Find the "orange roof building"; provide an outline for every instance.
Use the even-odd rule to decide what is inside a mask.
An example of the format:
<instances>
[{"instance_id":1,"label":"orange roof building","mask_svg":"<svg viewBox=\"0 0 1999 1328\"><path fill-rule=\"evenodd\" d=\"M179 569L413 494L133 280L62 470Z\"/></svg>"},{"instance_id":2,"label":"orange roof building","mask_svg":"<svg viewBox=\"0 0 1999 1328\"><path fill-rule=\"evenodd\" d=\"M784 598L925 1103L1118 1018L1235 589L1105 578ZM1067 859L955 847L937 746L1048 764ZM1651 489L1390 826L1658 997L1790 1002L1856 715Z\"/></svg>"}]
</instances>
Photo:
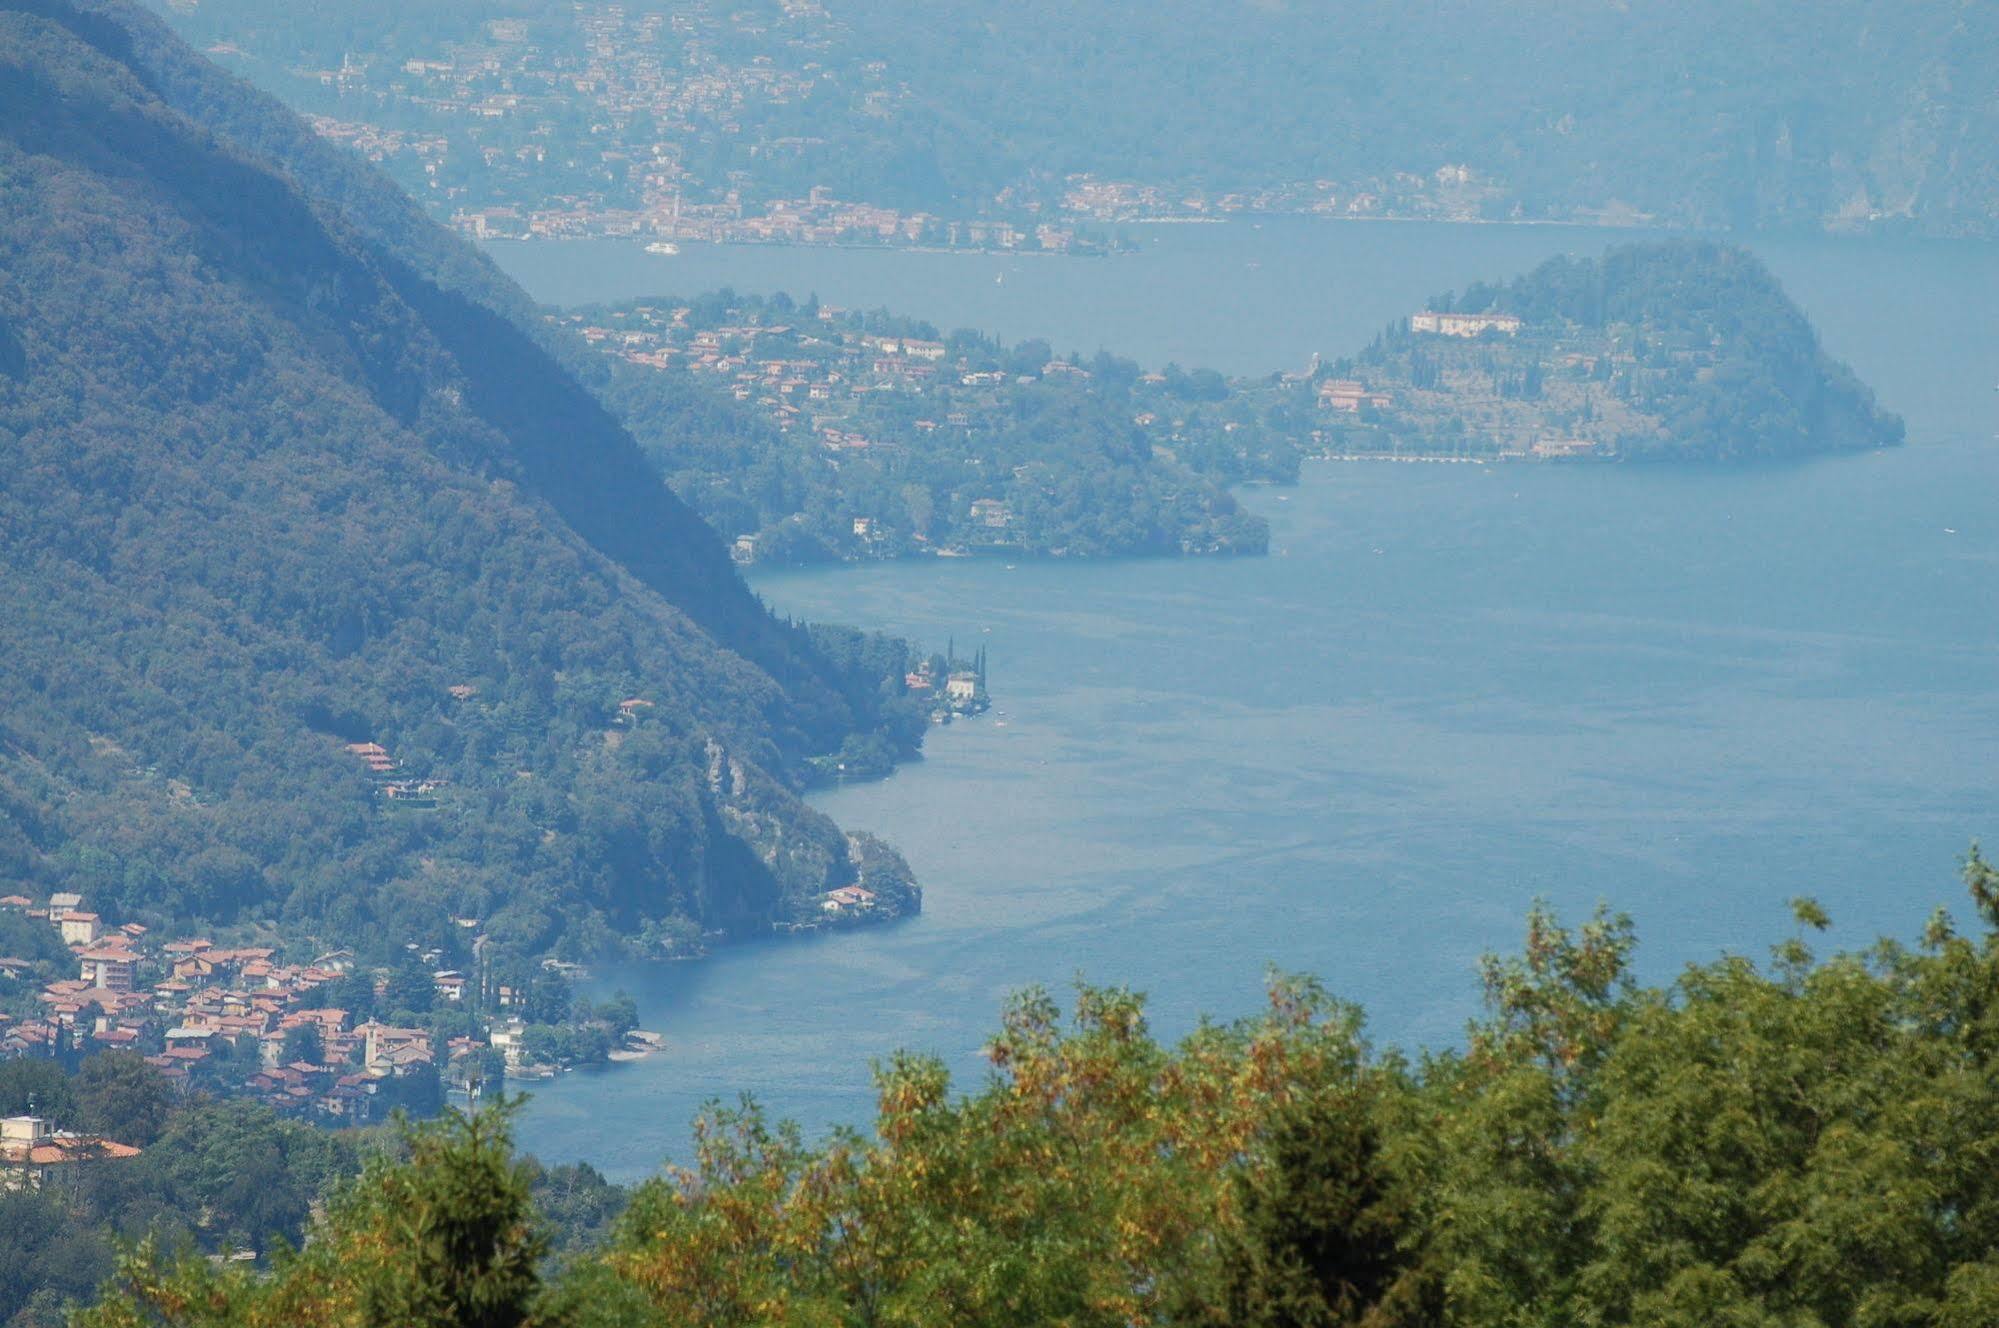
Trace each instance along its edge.
<instances>
[{"instance_id":1,"label":"orange roof building","mask_svg":"<svg viewBox=\"0 0 1999 1328\"><path fill-rule=\"evenodd\" d=\"M91 1136L55 1130L49 1120L29 1114L0 1119L0 1190L42 1189L49 1181L73 1176L84 1164L127 1159L139 1155L139 1148Z\"/></svg>"}]
</instances>

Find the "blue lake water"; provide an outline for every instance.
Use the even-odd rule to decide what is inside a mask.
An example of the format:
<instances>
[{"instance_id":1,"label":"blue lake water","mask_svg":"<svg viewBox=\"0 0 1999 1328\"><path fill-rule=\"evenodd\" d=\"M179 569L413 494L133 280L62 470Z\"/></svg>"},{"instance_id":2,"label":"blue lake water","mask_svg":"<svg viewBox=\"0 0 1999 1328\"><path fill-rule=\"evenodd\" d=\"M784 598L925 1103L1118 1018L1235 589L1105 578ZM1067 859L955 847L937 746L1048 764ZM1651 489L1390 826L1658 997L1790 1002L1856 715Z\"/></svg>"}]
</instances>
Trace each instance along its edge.
<instances>
[{"instance_id":1,"label":"blue lake water","mask_svg":"<svg viewBox=\"0 0 1999 1328\"><path fill-rule=\"evenodd\" d=\"M602 974L632 990L669 1049L647 1062L569 1077L539 1091L523 1122L523 1144L549 1159L585 1158L628 1180L685 1151L688 1121L703 1100L750 1092L813 1129L869 1119L868 1061L904 1046L938 1053L969 1083L1001 1000L1024 983L1125 982L1148 991L1162 1031L1254 1010L1266 966L1311 971L1366 1005L1379 1040L1447 1045L1477 1008L1476 955L1510 945L1537 895L1578 917L1602 899L1636 917L1648 978L1727 950L1756 953L1790 931L1785 900L1811 893L1834 914L1833 945L1913 932L1936 903L1958 904L1953 864L1974 834L1999 839L1999 533L1994 418L1999 250L1774 240L1756 245L1844 355L1912 425L1906 449L1791 467L1725 471L1367 464L1318 464L1297 488L1245 494L1274 525L1269 559L1095 564L929 562L762 577L758 588L781 611L990 647L996 710L932 734L926 759L884 781L815 798L843 826L876 830L904 849L928 889L923 917L892 928L733 948L702 962ZM540 298L565 301L698 288L789 289L1072 345L1249 371L1346 350L1429 293L1610 241L1603 233L1496 227L1309 226L1169 227L1133 259L1064 260L743 248L650 259L629 246L508 246L499 256Z\"/></svg>"}]
</instances>

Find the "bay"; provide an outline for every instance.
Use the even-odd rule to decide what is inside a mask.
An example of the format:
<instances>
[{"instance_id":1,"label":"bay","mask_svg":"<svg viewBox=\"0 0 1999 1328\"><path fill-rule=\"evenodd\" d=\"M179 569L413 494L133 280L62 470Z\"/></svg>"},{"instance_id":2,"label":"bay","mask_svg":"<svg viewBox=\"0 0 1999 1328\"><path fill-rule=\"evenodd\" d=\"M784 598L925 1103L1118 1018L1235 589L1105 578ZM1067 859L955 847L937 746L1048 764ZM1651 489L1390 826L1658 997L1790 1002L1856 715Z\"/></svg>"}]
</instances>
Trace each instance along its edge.
<instances>
[{"instance_id":1,"label":"bay","mask_svg":"<svg viewBox=\"0 0 1999 1328\"><path fill-rule=\"evenodd\" d=\"M1297 489L1244 495L1274 526L1269 559L1100 564L925 562L766 576L757 587L779 611L989 647L997 706L987 717L932 732L926 757L887 780L814 797L843 826L876 830L904 849L927 888L924 916L893 928L733 947L699 963L605 971L599 984L629 988L668 1049L648 1061L567 1077L538 1091L522 1122L522 1144L549 1160L584 1158L625 1180L687 1153L688 1121L703 1100L749 1092L815 1131L869 1120L868 1060L905 1048L936 1053L969 1085L1002 1000L1025 983L1120 982L1148 990L1162 1032L1254 1011L1266 966L1313 972L1366 1007L1380 1040L1448 1046L1477 1007L1476 956L1511 944L1536 897L1577 919L1602 899L1636 917L1647 978L1727 950L1753 954L1790 933L1787 900L1813 894L1836 918L1828 946L1913 933L1935 903L1958 904L1954 862L1999 807L1999 626L1998 456L1991 445L1999 255L1981 247L1775 240L1755 244L1842 354L1912 423L1908 448L1799 466L1728 470L1317 464ZM1254 372L1345 349L1431 292L1616 238L1547 228L1300 226L1170 227L1132 259L1070 260L798 250L717 250L646 262L571 246L513 246L503 259L541 299L609 298L577 277L520 264L606 265L598 281L641 295L662 263L700 278L674 287L785 288L1071 344ZM1287 261L1294 281L1217 281Z\"/></svg>"}]
</instances>

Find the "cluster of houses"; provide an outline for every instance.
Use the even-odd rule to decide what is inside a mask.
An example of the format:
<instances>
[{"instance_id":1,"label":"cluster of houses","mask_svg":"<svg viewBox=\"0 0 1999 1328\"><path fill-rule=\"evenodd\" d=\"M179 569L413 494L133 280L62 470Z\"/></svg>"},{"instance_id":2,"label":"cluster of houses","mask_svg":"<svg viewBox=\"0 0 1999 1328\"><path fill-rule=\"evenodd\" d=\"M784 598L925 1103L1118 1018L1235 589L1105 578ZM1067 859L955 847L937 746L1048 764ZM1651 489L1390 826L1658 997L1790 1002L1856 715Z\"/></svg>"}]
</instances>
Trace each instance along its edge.
<instances>
[{"instance_id":1,"label":"cluster of houses","mask_svg":"<svg viewBox=\"0 0 1999 1328\"><path fill-rule=\"evenodd\" d=\"M739 322L700 330L689 326L691 307L664 308L640 305L597 322L569 318L586 342L643 368L677 368L720 379L736 400L755 405L781 430L808 428L828 452L897 449L901 442L872 436L857 426L855 412L875 394L939 392L945 398L961 395L959 389L996 389L1048 379L1089 380L1090 371L1065 360L1051 358L1032 373L1018 374L975 368L963 358L951 365L948 345L939 340L861 332L837 325L846 311L830 306L820 307L817 322L832 325L809 329L786 322L761 322L738 310ZM973 411L955 411L911 422L918 435L946 426L969 427L976 423ZM1163 385L1167 380L1155 372L1139 379L1146 386ZM972 392L964 395L966 405L993 404Z\"/></svg>"},{"instance_id":2,"label":"cluster of houses","mask_svg":"<svg viewBox=\"0 0 1999 1328\"><path fill-rule=\"evenodd\" d=\"M831 73L820 63L787 70L766 57L739 64L699 45L722 16L695 11L673 16L672 46L687 58L661 59L666 16L613 9L577 13L572 40L529 40L504 19L487 23L486 40L455 44L440 54L390 61L347 56L337 68L292 71L361 103L371 97L396 102L413 129L316 116L316 131L398 171L419 192L456 205L452 223L477 238L642 236L729 243L882 243L1061 252L1085 244L1068 225L946 220L929 213L839 199L823 186L803 197L751 202L740 189L712 187L691 172L678 145L718 133L739 136L745 108L786 106L812 96ZM605 117L586 142L565 142L595 156L593 175L617 180L612 188L577 180L567 151L549 151L550 106L572 104L580 93ZM476 196L451 181L452 157L480 161ZM779 139L768 150L788 154L804 140Z\"/></svg>"},{"instance_id":3,"label":"cluster of houses","mask_svg":"<svg viewBox=\"0 0 1999 1328\"><path fill-rule=\"evenodd\" d=\"M691 327L693 308L641 305L622 310L563 319L590 344L629 363L657 370L677 368L718 381L737 400L753 407L781 431L814 439L831 466L853 455L896 455L943 431L971 431L1006 420L1006 391L1041 382L1089 383L1091 370L1063 358L1048 359L1029 372L1007 372L958 355L941 340L858 330L841 309L824 305L806 322L764 321L758 310L732 309L724 326ZM971 498L959 533L976 544L1004 544L1017 516L1008 502L997 496ZM1140 428L1158 431L1165 445L1178 440L1185 421L1145 409L1132 418ZM877 516L853 515L851 533L863 552L888 537ZM930 403L914 411L869 409L882 395L923 397ZM759 560L758 538L748 532L734 539L732 555L745 565ZM1139 389L1163 393L1170 380L1160 372L1147 372L1137 378ZM920 547L931 542L919 532L910 537ZM953 552L956 547L941 541L935 552Z\"/></svg>"},{"instance_id":4,"label":"cluster of houses","mask_svg":"<svg viewBox=\"0 0 1999 1328\"><path fill-rule=\"evenodd\" d=\"M0 1016L0 1057L76 1055L114 1048L137 1052L172 1083L241 1092L291 1114L357 1121L371 1119L384 1082L468 1056L487 1043L465 1036L437 1044L430 1029L363 1020L316 1000L318 989L354 971L355 955L338 949L305 964L284 964L269 947L224 948L201 938L154 943L140 923L108 929L75 893L56 893L42 906L19 894L0 898L0 908L54 926L72 951L77 976L44 983L36 997L33 1017ZM522 1070L520 1020L506 1017L488 1032L490 1043ZM446 969L433 974L437 995L446 1002L464 1001L470 980L461 972ZM23 981L39 967L28 959L0 957L0 983ZM499 1003L513 1005L515 992L500 988ZM316 1045L316 1057L305 1061L295 1050Z\"/></svg>"},{"instance_id":5,"label":"cluster of houses","mask_svg":"<svg viewBox=\"0 0 1999 1328\"><path fill-rule=\"evenodd\" d=\"M620 208L589 200L575 200L564 206L527 209L510 205L457 210L450 216L451 225L475 239L663 238L667 240L738 244L755 243L910 246L995 252L1096 253L1103 246L1061 223L1019 225L1003 220L950 220L925 212L905 212L878 204L834 199L816 187L806 199L776 199L756 209L731 190L718 203L683 204L678 191L653 195L641 208ZM320 130L330 138L356 144L400 142L368 125L326 121ZM658 244L655 252L675 252L673 244ZM412 144L430 145L432 139L411 137Z\"/></svg>"},{"instance_id":6,"label":"cluster of houses","mask_svg":"<svg viewBox=\"0 0 1999 1328\"><path fill-rule=\"evenodd\" d=\"M942 711L968 715L986 707L987 696L982 675L977 669L951 669L940 678L933 670L932 662L926 659L905 675L905 689L913 695L934 700Z\"/></svg>"},{"instance_id":7,"label":"cluster of houses","mask_svg":"<svg viewBox=\"0 0 1999 1328\"><path fill-rule=\"evenodd\" d=\"M586 341L643 367L662 369L676 366L721 379L735 399L758 406L782 431L808 427L830 453L895 446L854 426L853 410L873 393L907 391L937 380L948 352L943 342L910 337L882 336L832 328L804 330L788 323L744 322L699 330L687 327L690 308L656 309L641 307L618 319L616 325L590 324L579 328ZM820 311L820 321L832 323L843 312L829 307ZM779 346L761 351L759 343L797 348L787 356Z\"/></svg>"},{"instance_id":8,"label":"cluster of houses","mask_svg":"<svg viewBox=\"0 0 1999 1328\"><path fill-rule=\"evenodd\" d=\"M880 243L1007 251L1034 249L1054 253L1069 252L1082 244L1072 227L1051 223L1023 227L1004 220L949 220L923 211L907 212L876 204L839 199L824 186L812 188L805 199L776 199L755 212L745 207L739 195L731 190L718 205L684 205L678 188L656 200L646 217L648 231L675 239L735 243L840 244L863 240Z\"/></svg>"},{"instance_id":9,"label":"cluster of houses","mask_svg":"<svg viewBox=\"0 0 1999 1328\"><path fill-rule=\"evenodd\" d=\"M877 897L875 892L859 885L850 885L827 892L822 902L823 911L831 915L853 914L864 913L874 908Z\"/></svg>"},{"instance_id":10,"label":"cluster of houses","mask_svg":"<svg viewBox=\"0 0 1999 1328\"><path fill-rule=\"evenodd\" d=\"M1470 221L1494 215L1508 200L1501 184L1462 164L1446 163L1426 173L1405 171L1347 180L1318 178L1223 191L1125 180L1106 180L1088 173L1066 176L1059 205L1066 216L1106 222L1261 215L1309 215L1327 218L1416 218Z\"/></svg>"},{"instance_id":11,"label":"cluster of houses","mask_svg":"<svg viewBox=\"0 0 1999 1328\"><path fill-rule=\"evenodd\" d=\"M435 806L435 796L444 781L432 778L411 778L403 774L401 765L379 743L368 741L346 744L346 751L364 764L375 780L378 793L384 800L418 806ZM452 687L451 692L460 699L470 695L473 689L466 687Z\"/></svg>"}]
</instances>

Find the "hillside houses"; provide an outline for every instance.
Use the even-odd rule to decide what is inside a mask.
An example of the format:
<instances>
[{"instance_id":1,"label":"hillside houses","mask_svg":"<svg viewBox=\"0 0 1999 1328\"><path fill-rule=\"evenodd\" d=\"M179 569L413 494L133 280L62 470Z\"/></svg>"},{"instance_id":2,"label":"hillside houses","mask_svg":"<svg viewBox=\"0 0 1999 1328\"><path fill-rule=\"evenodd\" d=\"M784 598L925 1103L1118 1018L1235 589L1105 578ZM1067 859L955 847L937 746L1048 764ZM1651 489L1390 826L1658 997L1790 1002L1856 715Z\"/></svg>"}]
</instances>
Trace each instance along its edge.
<instances>
[{"instance_id":1,"label":"hillside houses","mask_svg":"<svg viewBox=\"0 0 1999 1328\"><path fill-rule=\"evenodd\" d=\"M434 1111L446 1082L496 1076L544 1078L571 1064L636 1053L623 1039L630 1025L615 1026L586 1004L571 1007L568 986L586 975L580 967L546 958L527 989L444 966L444 951L406 941L401 964L360 976L354 952L338 948L297 963L270 945L222 945L203 937L152 938L144 926L129 923L69 947L71 965L52 974L49 958L0 958L0 1059L34 1057L68 1062L112 1049L137 1054L180 1091L250 1098L300 1118L340 1124L374 1121L391 1105ZM87 909L72 895L57 922L23 895L16 913L56 931ZM406 1023L368 1016L367 1010L409 1009ZM460 928L477 929L478 917L459 917ZM351 1000L361 1012L334 1004Z\"/></svg>"},{"instance_id":2,"label":"hillside houses","mask_svg":"<svg viewBox=\"0 0 1999 1328\"><path fill-rule=\"evenodd\" d=\"M683 395L696 403L711 394L745 404L758 423L697 444L659 439L673 490L731 537L734 559L745 564L1008 553L1089 556L1126 552L1247 552L1265 547L1268 531L1224 492L1216 476L1287 478L1295 472L1296 448L1273 434L1265 416L1235 417L1227 381L1211 371L1149 373L1107 354L1059 356L1038 340L1010 346L971 330L942 336L934 326L881 311L859 313L783 296L743 298L723 290L685 301L643 301L550 317L612 358L610 397L660 429L658 403ZM785 477L782 485L750 479L767 472Z\"/></svg>"},{"instance_id":3,"label":"hillside houses","mask_svg":"<svg viewBox=\"0 0 1999 1328\"><path fill-rule=\"evenodd\" d=\"M319 1007L315 992L352 969L352 952L332 951L310 964L286 964L270 946L225 947L197 937L153 943L139 924L105 930L102 920L71 893L55 897L41 910L21 895L8 908L52 925L71 946L75 975L45 982L33 996L34 1014L16 1019L0 1015L0 1057L77 1055L112 1049L135 1051L176 1085L247 1094L290 1113L349 1121L373 1118L373 1100L384 1083L436 1065L430 1031L367 1022L356 1025L345 1010ZM307 1064L287 1054L296 1030L310 1026L319 1059ZM40 968L29 960L0 959L0 980L22 981ZM446 971L437 976L439 993L463 992L464 975Z\"/></svg>"}]
</instances>

